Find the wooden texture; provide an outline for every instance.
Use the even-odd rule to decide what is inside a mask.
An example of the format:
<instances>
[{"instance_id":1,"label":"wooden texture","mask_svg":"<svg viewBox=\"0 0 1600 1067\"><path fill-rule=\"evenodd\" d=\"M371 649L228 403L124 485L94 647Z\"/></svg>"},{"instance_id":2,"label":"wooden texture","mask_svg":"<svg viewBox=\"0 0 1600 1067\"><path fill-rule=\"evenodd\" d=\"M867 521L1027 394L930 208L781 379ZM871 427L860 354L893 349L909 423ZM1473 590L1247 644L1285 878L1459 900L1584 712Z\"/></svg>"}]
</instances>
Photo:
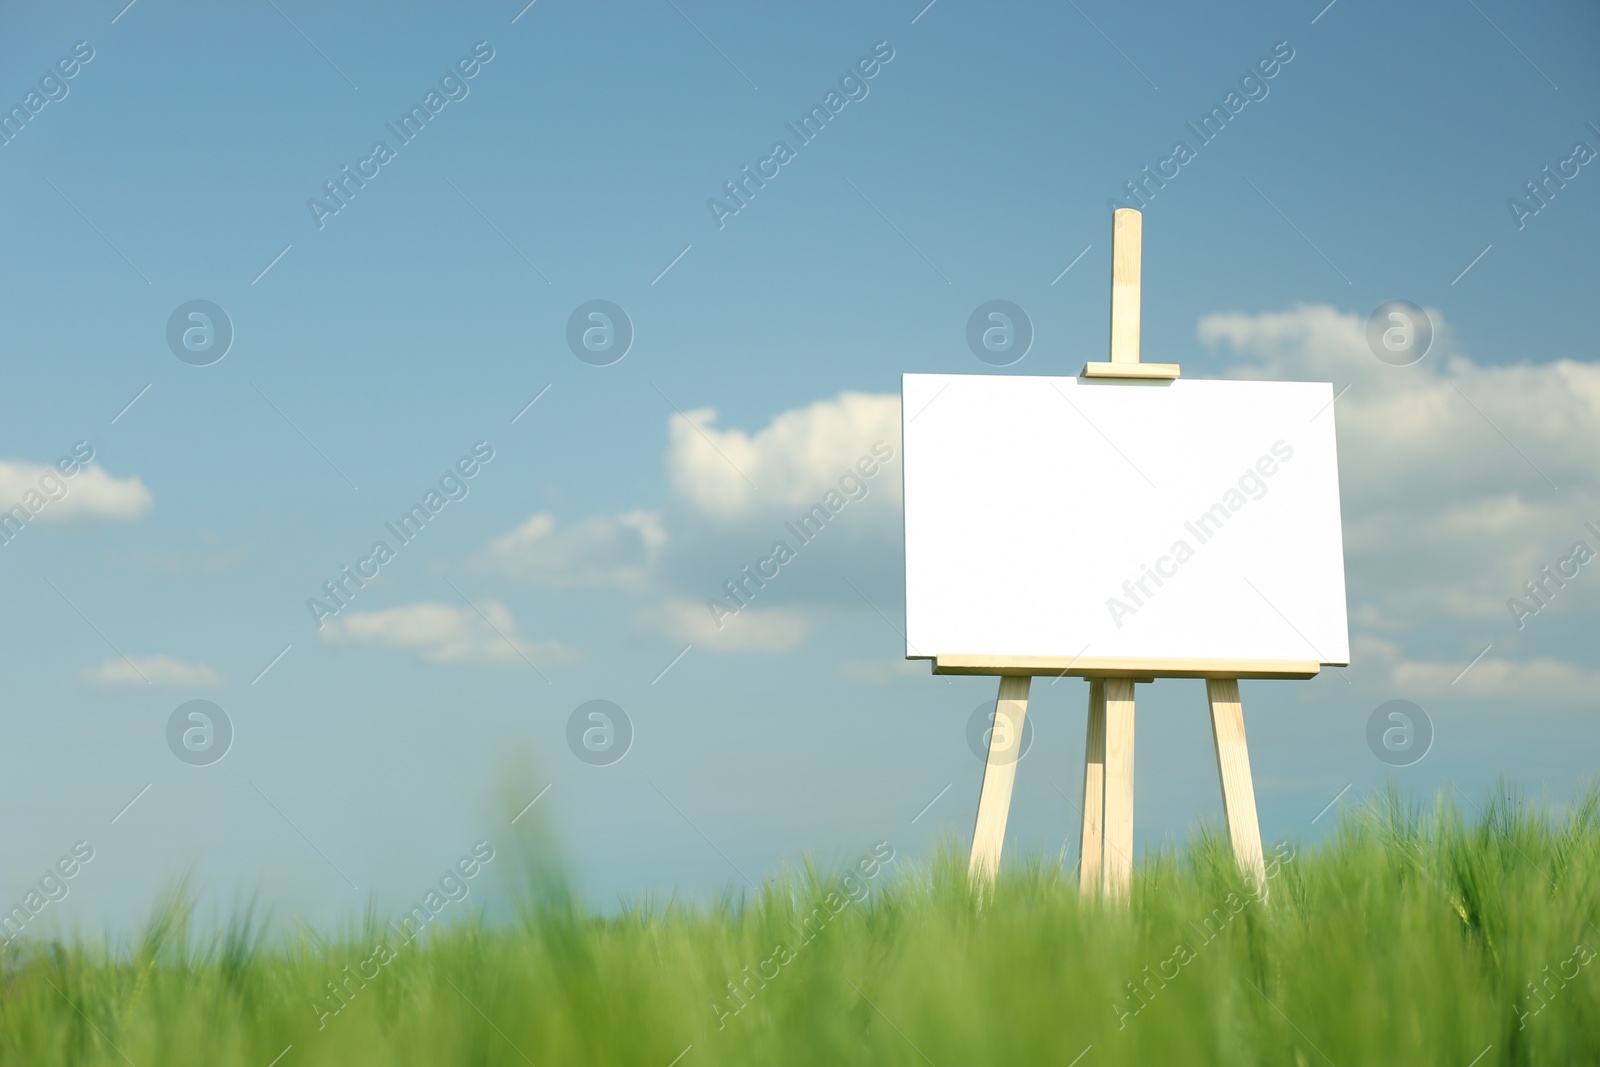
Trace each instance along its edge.
<instances>
[{"instance_id":1,"label":"wooden texture","mask_svg":"<svg viewBox=\"0 0 1600 1067\"><path fill-rule=\"evenodd\" d=\"M1106 734L1105 739L1105 773L1103 887L1105 894L1111 899L1126 899L1131 882L1133 855L1133 833L1135 709L1134 681L1127 678L1109 678L1104 681Z\"/></svg>"},{"instance_id":2,"label":"wooden texture","mask_svg":"<svg viewBox=\"0 0 1600 1067\"><path fill-rule=\"evenodd\" d=\"M979 876L991 883L998 872L1017 764L1022 752L1023 730L1031 678L1006 675L1000 679L969 864L969 877Z\"/></svg>"},{"instance_id":3,"label":"wooden texture","mask_svg":"<svg viewBox=\"0 0 1600 1067\"><path fill-rule=\"evenodd\" d=\"M1240 868L1256 882L1264 900L1266 892L1264 863L1238 684L1234 679L1208 679L1207 686L1216 753L1225 811L1233 850Z\"/></svg>"},{"instance_id":4,"label":"wooden texture","mask_svg":"<svg viewBox=\"0 0 1600 1067\"><path fill-rule=\"evenodd\" d=\"M1085 772L1080 845L1080 891L1087 894L1098 894L1103 874L1106 735L1105 685L1102 680L1090 680L1089 690L1085 758Z\"/></svg>"},{"instance_id":5,"label":"wooden texture","mask_svg":"<svg viewBox=\"0 0 1600 1067\"><path fill-rule=\"evenodd\" d=\"M1180 377L1181 370L1180 365L1168 363L1088 362L1080 372L1080 377L1095 378L1123 378L1173 380Z\"/></svg>"},{"instance_id":6,"label":"wooden texture","mask_svg":"<svg viewBox=\"0 0 1600 1067\"><path fill-rule=\"evenodd\" d=\"M1283 661L1216 659L1148 659L1109 657L1060 657L941 655L933 657L933 673L937 675L987 675L1054 676L1094 678L1135 677L1144 680L1156 678L1309 679L1319 674L1320 666L1316 661Z\"/></svg>"},{"instance_id":7,"label":"wooden texture","mask_svg":"<svg viewBox=\"0 0 1600 1067\"><path fill-rule=\"evenodd\" d=\"M1142 215L1138 210L1122 208L1114 211L1113 226L1110 360L1114 363L1138 363L1140 358L1141 281L1142 259Z\"/></svg>"}]
</instances>

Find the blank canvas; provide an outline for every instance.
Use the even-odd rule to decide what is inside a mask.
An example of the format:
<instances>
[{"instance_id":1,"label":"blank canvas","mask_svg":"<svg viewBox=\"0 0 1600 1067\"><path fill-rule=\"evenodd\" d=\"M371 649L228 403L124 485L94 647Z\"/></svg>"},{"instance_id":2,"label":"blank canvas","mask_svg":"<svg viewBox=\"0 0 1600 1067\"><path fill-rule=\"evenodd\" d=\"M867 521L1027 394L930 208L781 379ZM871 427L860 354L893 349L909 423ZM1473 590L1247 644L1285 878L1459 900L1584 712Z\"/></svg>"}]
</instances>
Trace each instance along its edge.
<instances>
[{"instance_id":1,"label":"blank canvas","mask_svg":"<svg viewBox=\"0 0 1600 1067\"><path fill-rule=\"evenodd\" d=\"M902 381L907 657L978 656L1348 662L1348 636L1332 386L1322 383L1199 380L1147 381L1024 376L907 374Z\"/></svg>"}]
</instances>

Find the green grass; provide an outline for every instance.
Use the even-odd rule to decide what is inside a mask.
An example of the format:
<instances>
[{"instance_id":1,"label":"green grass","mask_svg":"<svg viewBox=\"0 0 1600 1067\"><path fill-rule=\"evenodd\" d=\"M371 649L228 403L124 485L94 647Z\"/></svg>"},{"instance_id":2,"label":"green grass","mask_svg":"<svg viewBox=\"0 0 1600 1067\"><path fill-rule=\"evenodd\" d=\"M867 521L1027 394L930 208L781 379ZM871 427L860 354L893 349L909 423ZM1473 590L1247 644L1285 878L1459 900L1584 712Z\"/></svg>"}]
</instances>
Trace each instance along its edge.
<instances>
[{"instance_id":1,"label":"green grass","mask_svg":"<svg viewBox=\"0 0 1600 1067\"><path fill-rule=\"evenodd\" d=\"M7 951L0 1021L0 1063L267 1066L289 1046L278 1065L636 1064L660 1067L714 1064L1073 1064L1256 1064L1557 1065L1600 1063L1600 790L1591 790L1558 815L1502 797L1466 814L1444 800L1425 813L1393 794L1376 797L1317 846L1276 848L1267 902L1255 901L1215 833L1202 833L1185 850L1144 856L1126 909L1079 898L1072 873L1038 860L1009 867L985 901L967 891L963 858L946 849L924 864L864 849L865 866L791 872L756 893L699 906L647 901L604 915L582 909L536 839L502 851L501 874L515 867L516 911L492 922L467 910L409 944L373 915L334 936L270 933L246 916L215 935L197 934L188 892L175 893L134 940L119 944L18 942ZM326 984L346 979L345 965L376 975L333 1000Z\"/></svg>"}]
</instances>

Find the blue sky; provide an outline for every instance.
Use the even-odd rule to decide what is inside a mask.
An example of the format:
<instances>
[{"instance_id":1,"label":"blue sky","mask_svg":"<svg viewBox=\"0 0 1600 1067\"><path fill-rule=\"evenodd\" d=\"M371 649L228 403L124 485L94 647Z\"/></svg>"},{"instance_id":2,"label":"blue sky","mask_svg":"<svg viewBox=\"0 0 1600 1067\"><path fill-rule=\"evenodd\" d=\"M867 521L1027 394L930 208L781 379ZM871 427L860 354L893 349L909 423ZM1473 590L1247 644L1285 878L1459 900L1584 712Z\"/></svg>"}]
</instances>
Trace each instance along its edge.
<instances>
[{"instance_id":1,"label":"blue sky","mask_svg":"<svg viewBox=\"0 0 1600 1067\"><path fill-rule=\"evenodd\" d=\"M1476 801L1500 778L1560 801L1594 765L1600 576L1586 566L1519 630L1505 602L1600 522L1600 386L1591 316L1599 182L1586 162L1521 224L1508 202L1584 145L1600 150L1596 11L1577 2L1525 10L1498 2L1193 6L877 4L762 11L705 3L308 6L291 0L219 6L144 1L0 9L0 103L32 111L1 148L0 340L10 387L0 431L0 506L10 507L82 441L94 457L0 552L7 746L0 890L9 906L79 839L97 850L44 924L123 925L183 870L217 902L258 889L281 910L327 921L365 902L408 903L477 840L511 840L501 781L548 825L573 875L594 899L744 885L805 854L843 858L881 839L916 857L941 835L968 836L982 769L964 734L992 679L935 679L903 664L898 468L893 462L726 632L705 632L703 604L879 439L897 444L903 372L1070 374L1106 352L1110 200L1187 139L1196 153L1144 206L1144 356L1196 375L1325 380L1346 391L1337 405L1354 659L1346 672L1243 687L1265 837L1316 837L1325 804L1397 778L1420 795L1451 782ZM1221 810L1200 682L1141 686L1136 822L1143 847L1182 839ZM1085 684L1036 685L1036 745L1019 770L1010 853L1075 851ZM482 441L494 452L451 502L319 631L305 603ZM707 206L876 49L882 58L832 121L731 217ZM1378 362L1362 340L1367 315L1389 299L1427 307L1438 334L1425 360L1404 369ZM1436 732L1426 759L1393 773L1366 746L1368 717L1390 698L1420 704ZM966 348L966 317L991 298L1020 304L1036 331L1026 358L996 371ZM594 698L622 706L636 733L626 759L596 768L567 748L568 717ZM191 698L223 707L236 734L224 760L192 767L168 750L167 719ZM593 367L567 348L568 316L597 298L623 307L636 336L621 362ZM194 367L167 347L168 317L197 298L222 307L235 334L224 359ZM1290 56L1208 145L1188 130L1274 50ZM383 139L396 151L336 214L318 219L307 202ZM387 128L433 90L452 97L404 147ZM478 48L473 76L440 83Z\"/></svg>"}]
</instances>

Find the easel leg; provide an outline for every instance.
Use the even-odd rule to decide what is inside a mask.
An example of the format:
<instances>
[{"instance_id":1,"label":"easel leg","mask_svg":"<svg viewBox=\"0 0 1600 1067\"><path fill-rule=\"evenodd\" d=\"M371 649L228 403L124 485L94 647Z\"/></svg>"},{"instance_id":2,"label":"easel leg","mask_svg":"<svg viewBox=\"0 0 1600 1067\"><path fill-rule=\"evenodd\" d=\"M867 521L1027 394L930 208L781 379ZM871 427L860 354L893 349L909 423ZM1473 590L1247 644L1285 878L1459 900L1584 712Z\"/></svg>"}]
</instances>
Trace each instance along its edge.
<instances>
[{"instance_id":1,"label":"easel leg","mask_svg":"<svg viewBox=\"0 0 1600 1067\"><path fill-rule=\"evenodd\" d=\"M1237 679L1208 679L1207 690L1225 811L1233 851L1240 868L1256 882L1264 901L1266 895L1266 883L1260 833Z\"/></svg>"},{"instance_id":2,"label":"easel leg","mask_svg":"<svg viewBox=\"0 0 1600 1067\"><path fill-rule=\"evenodd\" d=\"M1127 897L1131 880L1133 856L1133 772L1135 708L1133 679L1111 678L1104 681L1105 721L1105 772L1103 885L1108 898L1123 899Z\"/></svg>"},{"instance_id":3,"label":"easel leg","mask_svg":"<svg viewBox=\"0 0 1600 1067\"><path fill-rule=\"evenodd\" d=\"M1106 740L1106 714L1104 681L1091 678L1089 689L1082 824L1080 843L1080 892L1087 894L1098 893L1101 887L1103 849Z\"/></svg>"},{"instance_id":4,"label":"easel leg","mask_svg":"<svg viewBox=\"0 0 1600 1067\"><path fill-rule=\"evenodd\" d=\"M969 863L969 879L980 874L988 883L993 881L999 865L1017 763L1022 751L1023 729L1031 678L1026 676L1001 676Z\"/></svg>"}]
</instances>

